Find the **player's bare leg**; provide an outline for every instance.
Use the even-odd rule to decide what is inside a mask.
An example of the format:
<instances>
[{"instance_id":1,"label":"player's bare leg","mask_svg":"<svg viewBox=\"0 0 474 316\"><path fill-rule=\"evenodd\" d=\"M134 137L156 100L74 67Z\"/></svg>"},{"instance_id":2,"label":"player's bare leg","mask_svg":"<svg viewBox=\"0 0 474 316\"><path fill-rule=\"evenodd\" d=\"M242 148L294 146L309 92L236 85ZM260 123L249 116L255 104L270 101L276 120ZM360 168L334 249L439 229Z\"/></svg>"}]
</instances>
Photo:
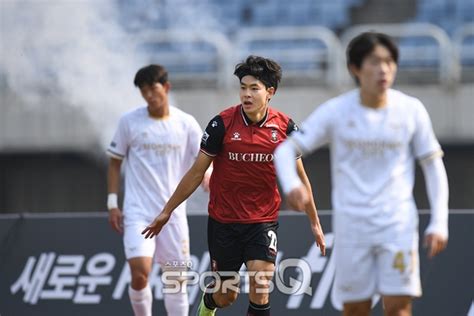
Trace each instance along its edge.
<instances>
[{"instance_id":1,"label":"player's bare leg","mask_svg":"<svg viewBox=\"0 0 474 316\"><path fill-rule=\"evenodd\" d=\"M389 316L412 316L412 298L409 296L386 296L383 298L384 306L384 315Z\"/></svg>"},{"instance_id":2,"label":"player's bare leg","mask_svg":"<svg viewBox=\"0 0 474 316\"><path fill-rule=\"evenodd\" d=\"M131 285L129 289L129 294L131 303L135 316L151 316L152 304L153 298L150 286L148 284L148 276L151 271L152 265L152 257L136 257L128 260L131 273Z\"/></svg>"},{"instance_id":3,"label":"player's bare leg","mask_svg":"<svg viewBox=\"0 0 474 316\"><path fill-rule=\"evenodd\" d=\"M274 273L275 269L274 263L261 260L251 260L247 262L247 268L250 273L251 271L250 280L249 303L248 315L255 316L261 316L270 315L270 308L269 295L270 283Z\"/></svg>"},{"instance_id":4,"label":"player's bare leg","mask_svg":"<svg viewBox=\"0 0 474 316\"><path fill-rule=\"evenodd\" d=\"M344 303L344 308L343 315L346 316L368 316L370 315L371 305L371 300L367 300L367 301Z\"/></svg>"},{"instance_id":5,"label":"player's bare leg","mask_svg":"<svg viewBox=\"0 0 474 316\"><path fill-rule=\"evenodd\" d=\"M221 282L220 283L220 287L208 293L206 291L203 295L198 309L197 316L210 316L215 315L216 309L220 308L224 308L231 305L237 299L239 292L239 278L237 274L236 277L231 279L227 279ZM213 283L207 286L209 288L213 288L217 283Z\"/></svg>"},{"instance_id":6,"label":"player's bare leg","mask_svg":"<svg viewBox=\"0 0 474 316\"><path fill-rule=\"evenodd\" d=\"M238 292L231 290L227 289L224 293L222 288L213 294L213 298L219 308L221 308L229 306L236 300L238 296Z\"/></svg>"}]
</instances>

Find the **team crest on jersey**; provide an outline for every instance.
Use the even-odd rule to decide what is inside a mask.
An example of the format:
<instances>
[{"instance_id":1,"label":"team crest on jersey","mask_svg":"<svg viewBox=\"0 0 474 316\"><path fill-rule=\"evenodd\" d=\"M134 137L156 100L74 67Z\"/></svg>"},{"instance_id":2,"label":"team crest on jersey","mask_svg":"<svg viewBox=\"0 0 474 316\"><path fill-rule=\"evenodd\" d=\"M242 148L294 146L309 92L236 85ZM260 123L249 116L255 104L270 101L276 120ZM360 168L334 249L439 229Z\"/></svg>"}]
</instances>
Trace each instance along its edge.
<instances>
[{"instance_id":1,"label":"team crest on jersey","mask_svg":"<svg viewBox=\"0 0 474 316\"><path fill-rule=\"evenodd\" d=\"M213 127L215 127L219 124L215 121L212 121L211 126Z\"/></svg>"},{"instance_id":2,"label":"team crest on jersey","mask_svg":"<svg viewBox=\"0 0 474 316\"><path fill-rule=\"evenodd\" d=\"M276 129L272 129L271 132L271 142L275 143L278 142L278 134Z\"/></svg>"},{"instance_id":3,"label":"team crest on jersey","mask_svg":"<svg viewBox=\"0 0 474 316\"><path fill-rule=\"evenodd\" d=\"M210 135L205 131L202 137L201 141L203 144L207 144L207 141Z\"/></svg>"},{"instance_id":4,"label":"team crest on jersey","mask_svg":"<svg viewBox=\"0 0 474 316\"><path fill-rule=\"evenodd\" d=\"M237 141L238 140L240 141L241 140L240 133L236 132L234 132L232 136L231 140Z\"/></svg>"}]
</instances>

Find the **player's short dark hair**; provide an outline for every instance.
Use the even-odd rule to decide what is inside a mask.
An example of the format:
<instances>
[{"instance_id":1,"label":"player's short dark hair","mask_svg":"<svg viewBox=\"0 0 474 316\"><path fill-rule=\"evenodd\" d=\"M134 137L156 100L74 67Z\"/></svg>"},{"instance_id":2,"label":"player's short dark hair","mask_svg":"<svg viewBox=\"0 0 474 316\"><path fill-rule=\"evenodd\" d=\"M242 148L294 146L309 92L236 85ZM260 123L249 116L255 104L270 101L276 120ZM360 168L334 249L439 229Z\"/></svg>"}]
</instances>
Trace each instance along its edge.
<instances>
[{"instance_id":1,"label":"player's short dark hair","mask_svg":"<svg viewBox=\"0 0 474 316\"><path fill-rule=\"evenodd\" d=\"M243 77L248 75L252 76L261 81L265 86L267 88L273 87L276 91L282 76L282 71L280 65L276 62L270 59L258 56L250 55L245 61L236 65L234 73L241 81Z\"/></svg>"},{"instance_id":2,"label":"player's short dark hair","mask_svg":"<svg viewBox=\"0 0 474 316\"><path fill-rule=\"evenodd\" d=\"M361 66L365 58L374 50L376 45L381 45L385 47L390 53L393 60L398 64L399 55L399 51L397 46L393 39L389 36L385 34L381 33L373 32L365 32L352 39L347 48L346 54L348 66L352 65L360 69Z\"/></svg>"},{"instance_id":3,"label":"player's short dark hair","mask_svg":"<svg viewBox=\"0 0 474 316\"><path fill-rule=\"evenodd\" d=\"M134 81L134 85L139 88L143 87L145 85L151 85L157 83L165 84L168 80L168 73L166 69L162 65L152 64L139 69L135 76Z\"/></svg>"}]
</instances>

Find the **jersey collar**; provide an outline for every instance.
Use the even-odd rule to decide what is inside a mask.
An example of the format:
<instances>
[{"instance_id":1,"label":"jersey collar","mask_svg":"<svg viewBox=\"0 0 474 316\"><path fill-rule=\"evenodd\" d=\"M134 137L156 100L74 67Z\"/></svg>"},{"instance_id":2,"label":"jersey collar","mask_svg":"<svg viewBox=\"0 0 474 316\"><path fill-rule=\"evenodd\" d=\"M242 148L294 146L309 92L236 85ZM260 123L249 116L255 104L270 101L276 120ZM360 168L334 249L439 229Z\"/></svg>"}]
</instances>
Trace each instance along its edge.
<instances>
[{"instance_id":1,"label":"jersey collar","mask_svg":"<svg viewBox=\"0 0 474 316\"><path fill-rule=\"evenodd\" d=\"M253 123L248 117L244 111L242 106L241 104L240 109L241 115L244 122L246 126L252 125ZM264 116L260 121L255 124L259 126L259 127L263 127L264 125L267 121L269 114L269 107L267 107L266 112Z\"/></svg>"}]
</instances>

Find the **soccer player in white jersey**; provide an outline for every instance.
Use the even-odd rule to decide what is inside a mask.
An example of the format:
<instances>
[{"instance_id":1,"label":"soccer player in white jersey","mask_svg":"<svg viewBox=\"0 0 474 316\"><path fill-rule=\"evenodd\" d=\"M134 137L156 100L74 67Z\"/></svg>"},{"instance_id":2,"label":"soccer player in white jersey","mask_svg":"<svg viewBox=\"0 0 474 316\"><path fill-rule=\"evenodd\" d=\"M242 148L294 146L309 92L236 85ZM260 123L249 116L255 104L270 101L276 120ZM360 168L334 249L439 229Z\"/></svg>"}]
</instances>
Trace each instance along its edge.
<instances>
[{"instance_id":1,"label":"soccer player in white jersey","mask_svg":"<svg viewBox=\"0 0 474 316\"><path fill-rule=\"evenodd\" d=\"M391 89L397 71L398 49L390 37L382 33L368 32L360 35L352 40L347 49L348 68L358 84L358 88L328 101L317 108L303 123L299 132L293 134L276 150L275 161L278 175L289 204L296 209L301 209L308 198L308 192L297 176L294 157L298 153L308 154L325 144L329 145L331 157L333 219L335 238L336 273L335 290L344 303L344 315L358 316L370 314L372 296L377 293L382 295L386 315L411 315L411 298L421 296L418 255L418 216L412 192L414 183L415 160L419 161L423 170L431 209L431 220L425 232L425 243L431 258L446 248L448 237L448 191L447 178L442 158L443 152L434 134L428 114L420 101L401 92Z\"/></svg>"},{"instance_id":2,"label":"soccer player in white jersey","mask_svg":"<svg viewBox=\"0 0 474 316\"><path fill-rule=\"evenodd\" d=\"M148 282L148 276L151 271L153 256L163 269L185 269L189 256L189 234L184 202L180 205L171 218L170 223L156 239L144 239L141 232L159 213L174 191L178 183L194 162L199 152L202 131L196 120L190 115L168 104L168 93L170 89L166 69L159 65L149 65L139 70L135 76L134 83L139 89L147 105L131 111L121 117L116 133L107 151L110 158L108 174L108 198L109 222L113 229L123 234L124 249L131 271L131 284L129 292L132 307L136 316L152 316L152 292ZM187 294L181 292L174 294L164 294L164 302L168 315L177 316L188 315L189 306ZM125 158L125 192L123 212L118 208L117 197L119 190L121 164ZM202 184L207 189L209 176L205 176Z\"/></svg>"}]
</instances>

